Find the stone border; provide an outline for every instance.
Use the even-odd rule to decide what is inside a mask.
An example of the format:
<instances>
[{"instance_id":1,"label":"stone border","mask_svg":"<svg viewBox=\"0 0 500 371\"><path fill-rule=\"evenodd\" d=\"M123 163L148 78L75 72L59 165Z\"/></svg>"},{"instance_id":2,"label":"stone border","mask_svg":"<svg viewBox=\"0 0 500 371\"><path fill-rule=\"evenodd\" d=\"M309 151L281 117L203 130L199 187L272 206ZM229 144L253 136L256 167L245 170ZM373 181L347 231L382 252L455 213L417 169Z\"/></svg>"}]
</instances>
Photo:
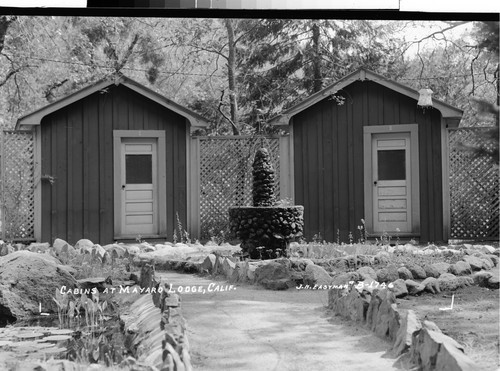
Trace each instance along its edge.
<instances>
[{"instance_id":1,"label":"stone border","mask_svg":"<svg viewBox=\"0 0 500 371\"><path fill-rule=\"evenodd\" d=\"M135 300L125 313L120 315L120 319L123 323L126 336L135 358L128 358L118 366L135 366L135 362L146 367L147 370L157 370L162 369L192 371L190 348L186 332L186 322L181 313L179 299L176 294L165 296L152 294L140 295L138 300ZM169 301L170 305L160 304L164 300ZM162 310L169 306L168 311ZM176 304L172 305L173 300ZM149 369L150 365L154 367Z\"/></svg>"},{"instance_id":2,"label":"stone border","mask_svg":"<svg viewBox=\"0 0 500 371\"><path fill-rule=\"evenodd\" d=\"M390 341L393 345L391 351L399 358L397 362L401 362L405 359L422 371L433 370L443 370L472 371L477 369L475 363L464 354L464 348L452 338L443 334L434 322L426 321L421 322L414 311L398 309L394 293L387 289L378 289L370 290L363 288L358 288L353 285L346 289L333 289L328 291L328 306L338 315L363 325L380 337Z\"/></svg>"}]
</instances>

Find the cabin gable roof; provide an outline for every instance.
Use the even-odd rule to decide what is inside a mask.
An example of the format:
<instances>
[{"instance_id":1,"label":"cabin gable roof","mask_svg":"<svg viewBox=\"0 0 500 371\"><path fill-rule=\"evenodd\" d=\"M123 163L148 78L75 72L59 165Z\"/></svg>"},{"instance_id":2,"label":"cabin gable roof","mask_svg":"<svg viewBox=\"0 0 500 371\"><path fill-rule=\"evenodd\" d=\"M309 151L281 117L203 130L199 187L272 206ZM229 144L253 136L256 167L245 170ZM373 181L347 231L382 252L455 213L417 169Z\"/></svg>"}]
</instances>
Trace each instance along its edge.
<instances>
[{"instance_id":1,"label":"cabin gable roof","mask_svg":"<svg viewBox=\"0 0 500 371\"><path fill-rule=\"evenodd\" d=\"M318 92L313 94L299 103L287 109L280 114L271 119L269 123L276 126L286 126L290 124L290 119L294 116L319 102L329 96L339 91L357 81L372 81L388 88L401 94L417 100L419 99L419 92L409 87L384 77L366 69L361 68ZM457 119L460 120L463 114L463 111L440 100L433 98L433 107L440 111L443 118Z\"/></svg>"},{"instance_id":2,"label":"cabin gable roof","mask_svg":"<svg viewBox=\"0 0 500 371\"><path fill-rule=\"evenodd\" d=\"M19 118L16 124L16 130L29 130L36 126L41 124L41 120L46 116L63 108L88 96L104 89L112 85L122 85L127 87L143 96L184 117L188 120L192 128L206 128L209 124L202 116L178 104L137 82L123 75L112 78L106 78L84 88L48 105Z\"/></svg>"}]
</instances>

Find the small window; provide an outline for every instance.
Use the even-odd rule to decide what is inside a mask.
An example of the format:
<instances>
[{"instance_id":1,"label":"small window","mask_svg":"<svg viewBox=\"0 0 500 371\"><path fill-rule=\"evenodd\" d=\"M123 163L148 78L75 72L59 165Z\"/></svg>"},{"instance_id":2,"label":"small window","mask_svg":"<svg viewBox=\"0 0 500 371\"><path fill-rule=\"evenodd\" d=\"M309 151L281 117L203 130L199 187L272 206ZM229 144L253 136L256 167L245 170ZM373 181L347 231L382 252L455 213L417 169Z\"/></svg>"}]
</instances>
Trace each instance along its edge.
<instances>
[{"instance_id":1,"label":"small window","mask_svg":"<svg viewBox=\"0 0 500 371\"><path fill-rule=\"evenodd\" d=\"M378 151L378 180L406 180L406 152L403 148L402 150L386 150Z\"/></svg>"},{"instance_id":2,"label":"small window","mask_svg":"<svg viewBox=\"0 0 500 371\"><path fill-rule=\"evenodd\" d=\"M127 154L125 157L126 175L126 184L152 184L152 155L148 154L134 155Z\"/></svg>"}]
</instances>

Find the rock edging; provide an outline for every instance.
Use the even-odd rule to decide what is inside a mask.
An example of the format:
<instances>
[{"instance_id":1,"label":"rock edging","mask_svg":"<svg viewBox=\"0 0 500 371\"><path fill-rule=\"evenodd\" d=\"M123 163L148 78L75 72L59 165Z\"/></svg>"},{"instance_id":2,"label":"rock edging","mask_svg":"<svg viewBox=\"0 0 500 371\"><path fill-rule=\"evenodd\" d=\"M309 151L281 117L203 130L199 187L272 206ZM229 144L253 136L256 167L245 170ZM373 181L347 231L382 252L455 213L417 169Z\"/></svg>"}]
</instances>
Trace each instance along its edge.
<instances>
[{"instance_id":1,"label":"rock edging","mask_svg":"<svg viewBox=\"0 0 500 371\"><path fill-rule=\"evenodd\" d=\"M190 371L194 369L191 364L189 343L186 334L186 325L180 310L180 299L176 294L166 295L168 288L168 284L161 285L161 283L156 287L165 287L161 294L153 294L141 295L139 299L134 301L125 313L121 314L120 318L124 326L124 330L128 337L127 342L134 351L134 356L140 364L153 366L154 370L158 369Z\"/></svg>"},{"instance_id":2,"label":"rock edging","mask_svg":"<svg viewBox=\"0 0 500 371\"><path fill-rule=\"evenodd\" d=\"M338 315L364 325L378 336L387 339L393 344L392 351L401 360L405 359L422 371L433 370L444 370L471 371L476 369L474 362L464 354L464 348L450 337L443 334L436 324L430 321L420 321L415 312L411 310L398 309L394 293L387 289L380 289L368 290L351 285L348 289L333 289L328 291L328 306Z\"/></svg>"}]
</instances>

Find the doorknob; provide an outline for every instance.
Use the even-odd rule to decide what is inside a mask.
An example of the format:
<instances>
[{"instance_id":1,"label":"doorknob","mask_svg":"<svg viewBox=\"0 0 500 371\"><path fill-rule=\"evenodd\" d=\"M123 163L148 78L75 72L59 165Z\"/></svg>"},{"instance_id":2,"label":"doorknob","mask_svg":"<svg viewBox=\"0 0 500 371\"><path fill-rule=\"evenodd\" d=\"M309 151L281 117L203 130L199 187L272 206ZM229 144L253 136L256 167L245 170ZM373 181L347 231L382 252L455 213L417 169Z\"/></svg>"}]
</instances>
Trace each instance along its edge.
<instances>
[{"instance_id":1,"label":"doorknob","mask_svg":"<svg viewBox=\"0 0 500 371\"><path fill-rule=\"evenodd\" d=\"M377 181L375 179L374 184L375 185L377 185Z\"/></svg>"},{"instance_id":2,"label":"doorknob","mask_svg":"<svg viewBox=\"0 0 500 371\"><path fill-rule=\"evenodd\" d=\"M124 185L122 185L121 189L122 187L122 190L124 190L126 186Z\"/></svg>"}]
</instances>

